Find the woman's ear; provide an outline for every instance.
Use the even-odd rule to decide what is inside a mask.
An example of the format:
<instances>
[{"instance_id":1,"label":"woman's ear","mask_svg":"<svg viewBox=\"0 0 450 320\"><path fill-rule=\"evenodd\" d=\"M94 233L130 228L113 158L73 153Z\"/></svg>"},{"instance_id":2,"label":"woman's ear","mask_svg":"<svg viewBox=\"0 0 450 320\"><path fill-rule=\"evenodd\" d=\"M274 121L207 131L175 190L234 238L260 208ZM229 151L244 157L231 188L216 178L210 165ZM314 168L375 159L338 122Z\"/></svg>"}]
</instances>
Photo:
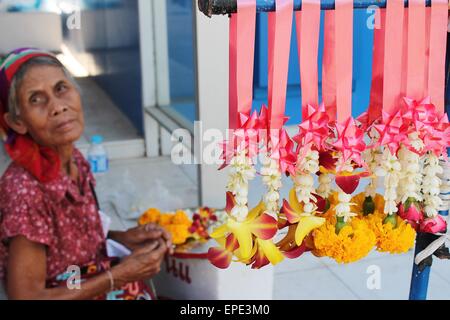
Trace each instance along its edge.
<instances>
[{"instance_id":1,"label":"woman's ear","mask_svg":"<svg viewBox=\"0 0 450 320\"><path fill-rule=\"evenodd\" d=\"M5 121L7 125L17 133L23 135L24 135L28 133L28 129L22 120L15 118L8 112L3 115Z\"/></svg>"}]
</instances>

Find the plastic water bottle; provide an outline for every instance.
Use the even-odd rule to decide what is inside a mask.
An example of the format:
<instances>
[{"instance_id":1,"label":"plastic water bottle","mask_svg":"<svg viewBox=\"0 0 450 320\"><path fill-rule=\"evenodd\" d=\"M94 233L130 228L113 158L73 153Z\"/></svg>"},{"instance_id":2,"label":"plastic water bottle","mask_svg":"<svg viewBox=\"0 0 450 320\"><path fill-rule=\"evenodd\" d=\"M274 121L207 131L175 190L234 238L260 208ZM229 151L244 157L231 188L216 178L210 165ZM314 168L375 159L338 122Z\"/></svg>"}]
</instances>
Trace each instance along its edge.
<instances>
[{"instance_id":1,"label":"plastic water bottle","mask_svg":"<svg viewBox=\"0 0 450 320\"><path fill-rule=\"evenodd\" d=\"M106 175L109 169L109 161L107 152L103 144L103 136L96 135L92 137L90 146L88 150L88 162L90 163L91 169L96 181L96 188L97 198L100 203L100 205L102 208L106 198L109 193L108 188L108 178Z\"/></svg>"},{"instance_id":2,"label":"plastic water bottle","mask_svg":"<svg viewBox=\"0 0 450 320\"><path fill-rule=\"evenodd\" d=\"M109 161L107 152L103 144L103 137L98 135L94 135L96 136L92 136L90 146L88 150L88 161L90 164L92 173L97 177L104 174L108 172L109 168Z\"/></svg>"}]
</instances>

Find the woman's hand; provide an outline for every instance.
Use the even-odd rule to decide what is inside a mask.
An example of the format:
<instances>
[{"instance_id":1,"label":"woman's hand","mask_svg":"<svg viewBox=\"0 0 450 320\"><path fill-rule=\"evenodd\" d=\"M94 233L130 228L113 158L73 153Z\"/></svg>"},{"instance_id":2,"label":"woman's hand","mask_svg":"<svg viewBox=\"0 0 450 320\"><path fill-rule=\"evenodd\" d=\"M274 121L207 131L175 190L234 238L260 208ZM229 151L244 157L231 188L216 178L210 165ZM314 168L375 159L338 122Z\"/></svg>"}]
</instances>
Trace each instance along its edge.
<instances>
[{"instance_id":1,"label":"woman's hand","mask_svg":"<svg viewBox=\"0 0 450 320\"><path fill-rule=\"evenodd\" d=\"M160 238L137 248L131 255L127 257L118 265L111 269L116 286L121 286L131 282L147 280L159 273L162 261L166 253L167 249L166 242Z\"/></svg>"},{"instance_id":2,"label":"woman's hand","mask_svg":"<svg viewBox=\"0 0 450 320\"><path fill-rule=\"evenodd\" d=\"M131 250L134 251L140 248L145 245L152 243L156 240L162 239L165 243L169 254L173 254L172 242L170 233L156 224L147 224L147 225L136 227L129 230L125 232L110 232L110 238L117 241L121 243Z\"/></svg>"}]
</instances>

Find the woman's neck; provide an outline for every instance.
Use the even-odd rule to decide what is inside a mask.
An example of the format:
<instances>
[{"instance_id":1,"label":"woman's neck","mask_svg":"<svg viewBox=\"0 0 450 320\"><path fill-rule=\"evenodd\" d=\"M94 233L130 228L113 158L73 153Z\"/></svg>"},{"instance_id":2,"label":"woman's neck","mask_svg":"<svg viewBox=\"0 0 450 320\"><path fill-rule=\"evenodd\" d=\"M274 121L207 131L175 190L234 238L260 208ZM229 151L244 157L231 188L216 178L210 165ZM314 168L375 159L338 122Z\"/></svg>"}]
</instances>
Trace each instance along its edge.
<instances>
[{"instance_id":1,"label":"woman's neck","mask_svg":"<svg viewBox=\"0 0 450 320\"><path fill-rule=\"evenodd\" d=\"M61 161L61 169L69 175L70 175L71 171L71 165L73 156L73 152L74 148L73 144L69 144L69 145L60 146L56 148L56 150L58 154Z\"/></svg>"}]
</instances>

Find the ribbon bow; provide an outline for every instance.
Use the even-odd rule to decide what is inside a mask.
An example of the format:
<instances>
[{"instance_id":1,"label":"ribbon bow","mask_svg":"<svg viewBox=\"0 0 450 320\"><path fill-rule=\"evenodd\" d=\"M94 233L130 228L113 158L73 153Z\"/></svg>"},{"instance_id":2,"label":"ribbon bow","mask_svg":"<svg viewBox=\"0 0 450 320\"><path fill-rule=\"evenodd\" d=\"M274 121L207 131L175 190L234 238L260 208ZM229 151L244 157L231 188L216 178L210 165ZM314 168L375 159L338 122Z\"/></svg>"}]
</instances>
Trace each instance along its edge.
<instances>
[{"instance_id":1,"label":"ribbon bow","mask_svg":"<svg viewBox=\"0 0 450 320\"><path fill-rule=\"evenodd\" d=\"M384 145L388 147L392 155L396 155L400 147L401 143L408 141L408 125L404 121L403 116L401 110L398 110L391 114L383 111L382 116L382 122L373 126L379 133L380 137L376 145L379 146Z\"/></svg>"},{"instance_id":2,"label":"ribbon bow","mask_svg":"<svg viewBox=\"0 0 450 320\"><path fill-rule=\"evenodd\" d=\"M407 124L408 129L408 133L417 132L420 139L424 142L424 146L423 150L416 150L410 145L409 141L405 141L405 143L411 151L423 154L429 151L435 153L438 157L442 154L446 155L445 151L450 142L450 127L447 115L438 112L435 106L430 102L430 98L428 97L419 102L415 100L407 98L404 98L406 105L406 109L403 115L404 122Z\"/></svg>"},{"instance_id":3,"label":"ribbon bow","mask_svg":"<svg viewBox=\"0 0 450 320\"><path fill-rule=\"evenodd\" d=\"M308 116L299 126L299 133L292 139L298 144L297 148L297 152L299 152L300 148L308 148L315 147L317 150L322 151L327 149L326 142L329 137L331 132L328 125L330 121L328 113L326 111L324 103L317 107L310 105L307 106L308 110Z\"/></svg>"},{"instance_id":4,"label":"ribbon bow","mask_svg":"<svg viewBox=\"0 0 450 320\"><path fill-rule=\"evenodd\" d=\"M342 153L343 160L342 163L346 163L349 159L353 161L358 165L362 167L363 163L361 156L366 147L364 140L364 131L357 127L355 120L353 118L349 117L345 122L341 123L336 123L337 139L334 144L335 149Z\"/></svg>"}]
</instances>

